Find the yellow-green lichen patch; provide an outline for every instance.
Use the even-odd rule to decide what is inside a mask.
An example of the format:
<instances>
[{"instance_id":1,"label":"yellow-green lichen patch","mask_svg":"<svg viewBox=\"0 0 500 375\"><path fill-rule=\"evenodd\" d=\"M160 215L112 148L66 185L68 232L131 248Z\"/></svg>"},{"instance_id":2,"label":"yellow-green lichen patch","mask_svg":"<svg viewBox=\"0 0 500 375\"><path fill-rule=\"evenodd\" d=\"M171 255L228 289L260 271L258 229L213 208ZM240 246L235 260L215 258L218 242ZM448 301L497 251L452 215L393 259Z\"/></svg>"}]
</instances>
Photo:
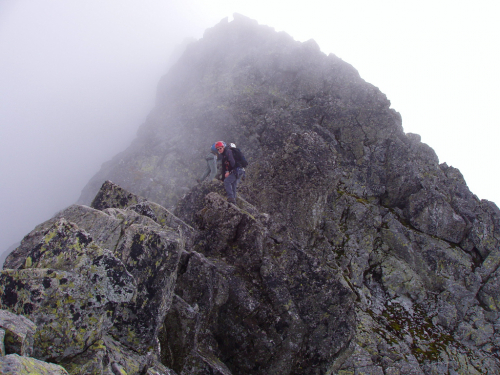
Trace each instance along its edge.
<instances>
[{"instance_id":1,"label":"yellow-green lichen patch","mask_svg":"<svg viewBox=\"0 0 500 375\"><path fill-rule=\"evenodd\" d=\"M420 306L414 305L411 313L398 303L386 304L386 309L381 316L375 317L380 323L384 324L389 332L400 340L404 341L406 336L411 337L411 343L410 349L417 360L421 363L439 360L444 354L444 357L450 344L456 346L463 347L452 336L441 327L433 324L432 319Z\"/></svg>"},{"instance_id":2,"label":"yellow-green lichen patch","mask_svg":"<svg viewBox=\"0 0 500 375\"><path fill-rule=\"evenodd\" d=\"M45 244L48 244L49 241L57 235L57 229L54 229L54 230L50 232L45 235L44 240Z\"/></svg>"},{"instance_id":3,"label":"yellow-green lichen patch","mask_svg":"<svg viewBox=\"0 0 500 375\"><path fill-rule=\"evenodd\" d=\"M64 368L58 365L41 361L34 358L22 356L15 354L11 354L3 358L4 359L0 363L0 373L6 375L25 374L48 375L67 375L68 373Z\"/></svg>"}]
</instances>

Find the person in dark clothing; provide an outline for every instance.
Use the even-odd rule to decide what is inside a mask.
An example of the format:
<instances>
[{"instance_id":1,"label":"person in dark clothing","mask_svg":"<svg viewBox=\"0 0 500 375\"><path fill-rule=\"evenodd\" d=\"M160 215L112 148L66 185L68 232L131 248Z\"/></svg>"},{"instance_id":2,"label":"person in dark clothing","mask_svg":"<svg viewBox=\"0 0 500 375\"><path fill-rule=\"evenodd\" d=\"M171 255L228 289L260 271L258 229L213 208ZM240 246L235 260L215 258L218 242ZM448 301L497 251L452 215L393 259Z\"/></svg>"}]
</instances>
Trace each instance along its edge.
<instances>
[{"instance_id":1,"label":"person in dark clothing","mask_svg":"<svg viewBox=\"0 0 500 375\"><path fill-rule=\"evenodd\" d=\"M203 182L208 176L208 181L212 181L216 176L217 172L217 163L218 153L214 143L211 147L210 153L205 156L204 159L205 159L207 164L205 170L201 176L196 181L199 183Z\"/></svg>"},{"instance_id":2,"label":"person in dark clothing","mask_svg":"<svg viewBox=\"0 0 500 375\"><path fill-rule=\"evenodd\" d=\"M238 185L239 185L241 181L245 179L245 175L246 173L245 169L241 164L241 169L239 170L238 177ZM230 143L230 147L232 151L234 147L235 148L236 148L236 144L232 143ZM233 150L233 156L235 159L237 166L238 164L238 159L235 155Z\"/></svg>"},{"instance_id":3,"label":"person in dark clothing","mask_svg":"<svg viewBox=\"0 0 500 375\"><path fill-rule=\"evenodd\" d=\"M224 185L228 198L228 202L236 204L237 190L237 186L239 181L239 177L242 175L243 171L241 166L238 166L236 162L232 152L228 146L227 148L225 143L221 141L215 143L215 146L218 152L222 157L222 170Z\"/></svg>"}]
</instances>

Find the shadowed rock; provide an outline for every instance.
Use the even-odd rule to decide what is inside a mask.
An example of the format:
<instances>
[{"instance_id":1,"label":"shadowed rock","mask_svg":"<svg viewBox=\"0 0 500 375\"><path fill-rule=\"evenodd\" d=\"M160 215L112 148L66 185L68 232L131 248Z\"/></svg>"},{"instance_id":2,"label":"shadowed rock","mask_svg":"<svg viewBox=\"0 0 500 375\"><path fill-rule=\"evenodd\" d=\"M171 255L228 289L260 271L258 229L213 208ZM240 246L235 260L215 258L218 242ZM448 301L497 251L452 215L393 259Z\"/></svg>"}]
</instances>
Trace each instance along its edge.
<instances>
[{"instance_id":1,"label":"shadowed rock","mask_svg":"<svg viewBox=\"0 0 500 375\"><path fill-rule=\"evenodd\" d=\"M0 310L0 327L3 331L3 333L0 341L2 346L1 356L8 354L18 354L22 356L32 356L34 336L36 329L36 325L30 320L21 315L17 315L5 310Z\"/></svg>"},{"instance_id":2,"label":"shadowed rock","mask_svg":"<svg viewBox=\"0 0 500 375\"><path fill-rule=\"evenodd\" d=\"M129 192L114 184L110 181L105 181L103 185L94 199L91 204L91 207L98 210L103 210L107 208L125 208L132 205L145 201L145 199Z\"/></svg>"}]
</instances>

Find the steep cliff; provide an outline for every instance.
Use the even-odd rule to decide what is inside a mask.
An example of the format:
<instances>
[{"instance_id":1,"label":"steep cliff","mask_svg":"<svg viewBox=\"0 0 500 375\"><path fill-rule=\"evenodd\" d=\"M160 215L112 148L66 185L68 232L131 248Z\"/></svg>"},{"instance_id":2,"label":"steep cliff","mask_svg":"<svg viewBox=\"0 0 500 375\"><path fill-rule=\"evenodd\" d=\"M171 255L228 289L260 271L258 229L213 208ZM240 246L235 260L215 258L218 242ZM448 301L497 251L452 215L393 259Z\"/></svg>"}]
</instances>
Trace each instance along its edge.
<instances>
[{"instance_id":1,"label":"steep cliff","mask_svg":"<svg viewBox=\"0 0 500 375\"><path fill-rule=\"evenodd\" d=\"M30 319L37 326L32 345L34 358L61 365L71 374L149 373L156 374L500 374L500 221L500 212L494 204L472 195L458 169L439 163L436 153L415 134L404 134L400 115L392 109L384 94L361 79L354 68L333 55L325 56L313 41L302 43L237 14L232 22L223 21L190 46L158 85L157 103L132 145L105 165L82 192L81 205L73 205L33 230L7 259L0 277L0 308ZM237 143L251 161L236 206L227 202L220 181L194 185L203 164L201 157L215 140Z\"/></svg>"}]
</instances>

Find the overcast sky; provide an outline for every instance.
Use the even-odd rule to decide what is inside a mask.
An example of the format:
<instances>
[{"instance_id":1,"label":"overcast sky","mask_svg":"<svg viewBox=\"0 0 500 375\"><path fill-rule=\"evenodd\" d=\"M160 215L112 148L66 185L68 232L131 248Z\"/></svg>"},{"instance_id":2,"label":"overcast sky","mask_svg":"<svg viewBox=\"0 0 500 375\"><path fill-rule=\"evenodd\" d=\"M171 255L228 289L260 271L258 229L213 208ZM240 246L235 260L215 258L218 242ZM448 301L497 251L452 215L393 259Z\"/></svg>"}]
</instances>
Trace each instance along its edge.
<instances>
[{"instance_id":1,"label":"overcast sky","mask_svg":"<svg viewBox=\"0 0 500 375\"><path fill-rule=\"evenodd\" d=\"M160 0L0 0L0 253L59 210L75 202L82 189L103 163L128 146L153 105L157 81L166 72L171 52L186 38L201 38L204 30L237 12L289 34L299 41L314 39L326 54L333 53L355 67L362 77L386 94L394 109L402 114L404 131L419 134L436 152L441 161L460 169L473 193L479 197L500 204L498 157L500 85L500 1L477 1L335 0L322 1Z\"/></svg>"}]
</instances>

